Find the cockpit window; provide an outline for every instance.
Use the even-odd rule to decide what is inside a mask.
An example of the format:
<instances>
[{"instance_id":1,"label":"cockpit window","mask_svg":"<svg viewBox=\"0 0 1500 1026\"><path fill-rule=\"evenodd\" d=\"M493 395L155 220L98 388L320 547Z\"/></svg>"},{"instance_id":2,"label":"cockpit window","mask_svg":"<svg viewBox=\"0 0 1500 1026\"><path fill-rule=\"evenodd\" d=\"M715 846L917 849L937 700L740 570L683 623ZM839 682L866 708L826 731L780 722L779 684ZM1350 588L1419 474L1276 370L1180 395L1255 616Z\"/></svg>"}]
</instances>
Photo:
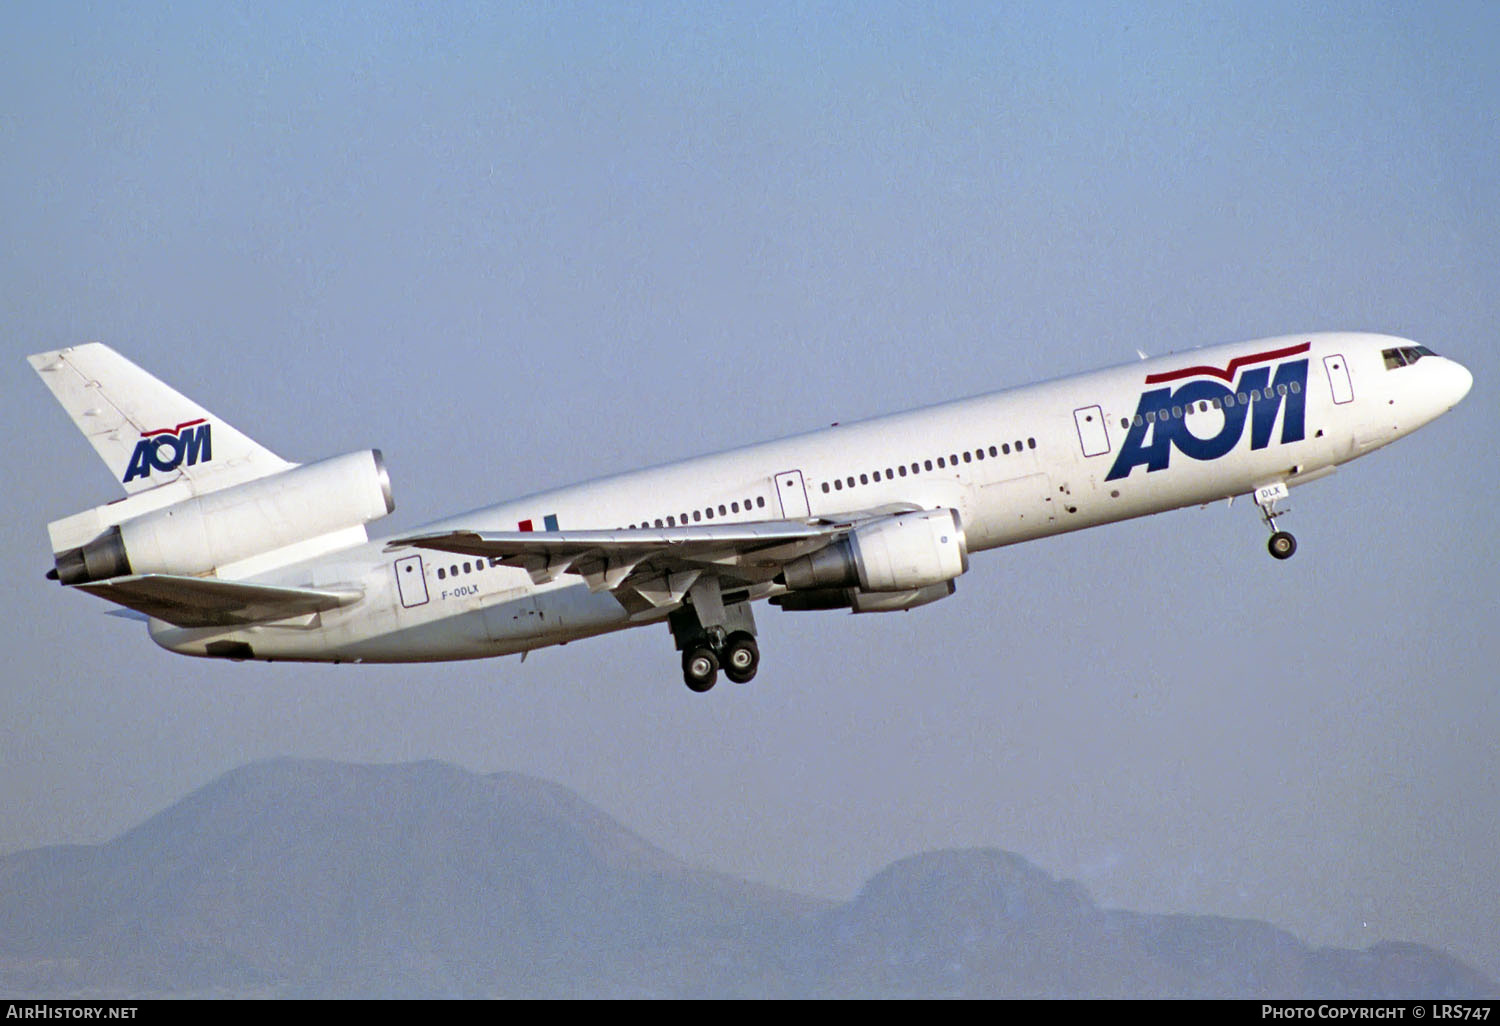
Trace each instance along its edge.
<instances>
[{"instance_id":1,"label":"cockpit window","mask_svg":"<svg viewBox=\"0 0 1500 1026\"><path fill-rule=\"evenodd\" d=\"M1387 369L1394 369L1414 364L1424 356L1433 356L1437 355L1429 348L1425 346L1416 346L1412 347L1402 347L1383 350L1383 358Z\"/></svg>"}]
</instances>

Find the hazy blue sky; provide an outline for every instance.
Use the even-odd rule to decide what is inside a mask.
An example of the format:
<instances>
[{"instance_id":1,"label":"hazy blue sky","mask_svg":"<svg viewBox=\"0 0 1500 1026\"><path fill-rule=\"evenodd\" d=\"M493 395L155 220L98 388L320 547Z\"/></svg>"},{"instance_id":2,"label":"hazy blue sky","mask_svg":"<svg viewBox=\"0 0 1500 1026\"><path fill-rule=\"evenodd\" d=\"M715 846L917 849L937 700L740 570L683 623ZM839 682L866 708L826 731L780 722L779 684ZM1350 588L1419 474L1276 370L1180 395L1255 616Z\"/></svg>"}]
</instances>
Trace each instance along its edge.
<instances>
[{"instance_id":1,"label":"hazy blue sky","mask_svg":"<svg viewBox=\"0 0 1500 1026\"><path fill-rule=\"evenodd\" d=\"M0 16L0 407L4 593L0 597L0 850L106 839L232 766L276 753L371 761L443 758L477 770L518 769L569 784L659 845L709 867L841 899L892 858L949 845L1014 849L1113 905L1262 917L1320 943L1426 940L1500 977L1500 702L1496 695L1496 331L1500 277L1500 7L1493 4L681 5L137 5L9 4ZM688 694L665 627L497 661L403 668L236 665L171 657L101 602L51 585L45 523L120 494L22 357L87 339L106 341L290 460L382 447L399 504L381 533L551 485L891 410L1212 342L1332 327L1396 331L1465 361L1477 383L1461 408L1415 436L1292 496L1298 557L1274 564L1252 505L1182 512L978 556L953 600L891 617L759 612L764 665L755 684Z\"/></svg>"}]
</instances>

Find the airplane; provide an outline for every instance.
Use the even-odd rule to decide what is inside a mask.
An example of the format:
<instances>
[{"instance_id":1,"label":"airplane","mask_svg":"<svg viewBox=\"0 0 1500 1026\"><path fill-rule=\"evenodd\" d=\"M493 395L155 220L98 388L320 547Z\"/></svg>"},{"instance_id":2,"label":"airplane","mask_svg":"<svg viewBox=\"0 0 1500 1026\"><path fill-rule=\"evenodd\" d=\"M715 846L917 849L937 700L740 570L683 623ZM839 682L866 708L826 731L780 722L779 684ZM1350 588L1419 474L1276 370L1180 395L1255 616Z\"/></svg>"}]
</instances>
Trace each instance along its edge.
<instances>
[{"instance_id":1,"label":"airplane","mask_svg":"<svg viewBox=\"0 0 1500 1026\"><path fill-rule=\"evenodd\" d=\"M639 626L667 625L691 691L707 692L722 673L738 684L754 678L761 663L752 604L764 600L784 611L896 612L952 596L974 552L1171 510L1249 495L1268 530L1271 557L1292 557L1297 541L1278 524L1288 492L1420 428L1456 405L1473 386L1470 371L1421 344L1388 335L1343 332L1297 335L1201 348L619 474L461 514L394 537L370 541L366 525L394 511L390 477L376 448L303 464L288 463L101 343L34 354L29 361L123 487L127 497L48 524L55 564L47 577L145 615L151 639L173 653L238 660L382 663L473 659L520 653Z\"/></svg>"}]
</instances>

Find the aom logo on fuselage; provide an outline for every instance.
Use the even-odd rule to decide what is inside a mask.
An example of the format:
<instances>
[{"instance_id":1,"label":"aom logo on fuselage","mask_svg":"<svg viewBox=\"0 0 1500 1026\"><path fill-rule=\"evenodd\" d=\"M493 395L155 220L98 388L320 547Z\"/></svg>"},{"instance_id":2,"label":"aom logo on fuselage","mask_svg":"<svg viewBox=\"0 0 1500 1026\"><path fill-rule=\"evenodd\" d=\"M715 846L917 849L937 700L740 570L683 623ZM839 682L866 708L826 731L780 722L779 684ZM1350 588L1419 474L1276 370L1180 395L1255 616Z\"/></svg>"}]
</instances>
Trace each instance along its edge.
<instances>
[{"instance_id":1,"label":"aom logo on fuselage","mask_svg":"<svg viewBox=\"0 0 1500 1026\"><path fill-rule=\"evenodd\" d=\"M141 441L137 443L123 478L125 484L137 478L149 476L153 470L168 472L184 465L190 466L211 461L211 425L203 418L179 424L174 428L164 428L142 433Z\"/></svg>"},{"instance_id":2,"label":"aom logo on fuselage","mask_svg":"<svg viewBox=\"0 0 1500 1026\"><path fill-rule=\"evenodd\" d=\"M1127 477L1136 466L1146 464L1148 473L1167 468L1173 448L1188 457L1203 461L1215 460L1231 452L1242 440L1247 418L1250 422L1252 451L1269 446L1279 413L1282 421L1280 444L1301 441L1305 434L1305 400L1310 342L1294 346L1232 359L1227 368L1197 366L1146 376L1147 386L1191 379L1174 390L1171 386L1143 391L1129 431L1106 481ZM1217 429L1210 437L1195 432L1195 428ZM1208 415L1221 412L1222 419Z\"/></svg>"}]
</instances>

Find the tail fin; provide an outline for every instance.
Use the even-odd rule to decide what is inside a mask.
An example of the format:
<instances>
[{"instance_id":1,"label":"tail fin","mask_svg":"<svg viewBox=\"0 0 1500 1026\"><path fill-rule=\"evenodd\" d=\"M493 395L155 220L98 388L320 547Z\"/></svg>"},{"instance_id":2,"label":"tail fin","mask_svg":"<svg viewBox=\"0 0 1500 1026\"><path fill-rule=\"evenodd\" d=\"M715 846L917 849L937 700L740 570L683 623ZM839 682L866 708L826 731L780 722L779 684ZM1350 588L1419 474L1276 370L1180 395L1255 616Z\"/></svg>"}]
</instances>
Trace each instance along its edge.
<instances>
[{"instance_id":1,"label":"tail fin","mask_svg":"<svg viewBox=\"0 0 1500 1026\"><path fill-rule=\"evenodd\" d=\"M286 470L293 466L101 343L93 343L32 355L27 359L127 492L134 494L184 479L193 494L200 494Z\"/></svg>"}]
</instances>

